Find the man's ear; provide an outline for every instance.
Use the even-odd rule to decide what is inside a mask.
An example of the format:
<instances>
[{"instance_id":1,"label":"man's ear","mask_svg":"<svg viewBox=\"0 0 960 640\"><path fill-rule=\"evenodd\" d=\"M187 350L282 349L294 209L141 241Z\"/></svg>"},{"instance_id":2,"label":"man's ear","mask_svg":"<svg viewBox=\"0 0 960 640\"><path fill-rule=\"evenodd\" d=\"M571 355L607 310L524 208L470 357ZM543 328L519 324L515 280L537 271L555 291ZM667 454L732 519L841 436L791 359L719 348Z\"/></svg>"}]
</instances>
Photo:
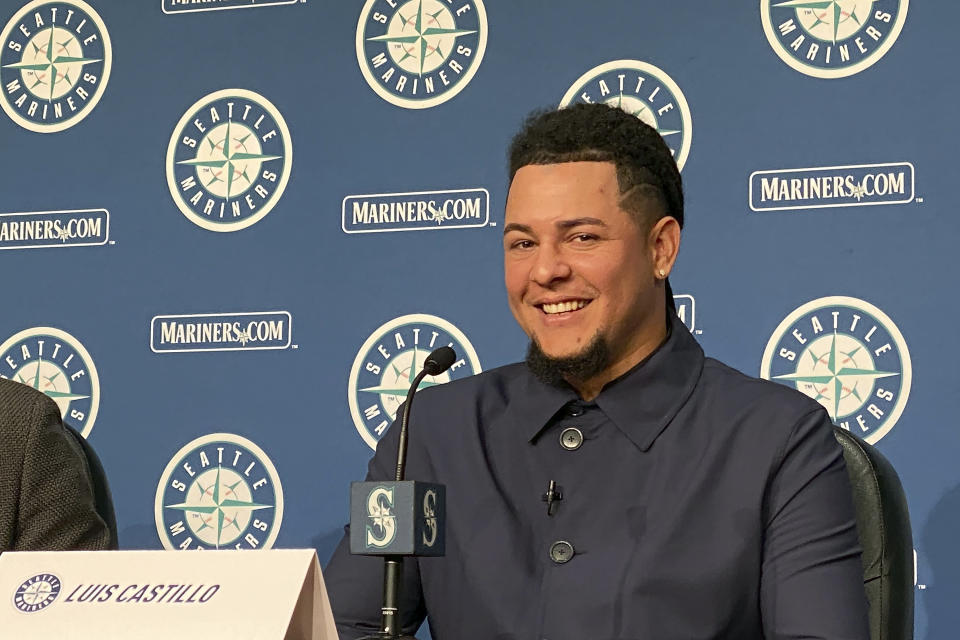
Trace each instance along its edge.
<instances>
[{"instance_id":1,"label":"man's ear","mask_svg":"<svg viewBox=\"0 0 960 640\"><path fill-rule=\"evenodd\" d=\"M681 232L679 223L673 216L664 216L655 223L651 229L648 238L653 264L653 269L655 276L662 279L669 276L679 251Z\"/></svg>"}]
</instances>

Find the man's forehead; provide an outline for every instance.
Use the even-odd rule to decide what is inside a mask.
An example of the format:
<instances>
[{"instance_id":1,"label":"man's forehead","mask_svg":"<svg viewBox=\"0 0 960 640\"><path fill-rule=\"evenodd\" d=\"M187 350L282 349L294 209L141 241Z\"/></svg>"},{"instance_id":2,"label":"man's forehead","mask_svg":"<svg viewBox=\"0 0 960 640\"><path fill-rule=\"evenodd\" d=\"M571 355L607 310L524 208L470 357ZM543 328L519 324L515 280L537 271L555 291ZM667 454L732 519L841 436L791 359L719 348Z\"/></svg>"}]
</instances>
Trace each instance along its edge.
<instances>
[{"instance_id":1,"label":"man's forehead","mask_svg":"<svg viewBox=\"0 0 960 640\"><path fill-rule=\"evenodd\" d=\"M611 163L601 162L570 162L544 165L527 165L517 171L508 191L507 203L508 215L511 208L521 210L536 209L538 205L552 202L556 204L569 201L589 202L608 200L619 196L619 187L617 182L615 166Z\"/></svg>"},{"instance_id":2,"label":"man's forehead","mask_svg":"<svg viewBox=\"0 0 960 640\"><path fill-rule=\"evenodd\" d=\"M618 202L620 197L614 164L607 162L584 161L541 165L527 165L518 170L508 193L505 215L507 225L541 226L545 225L567 227L588 223L587 218L611 224L624 213L619 211Z\"/></svg>"}]
</instances>

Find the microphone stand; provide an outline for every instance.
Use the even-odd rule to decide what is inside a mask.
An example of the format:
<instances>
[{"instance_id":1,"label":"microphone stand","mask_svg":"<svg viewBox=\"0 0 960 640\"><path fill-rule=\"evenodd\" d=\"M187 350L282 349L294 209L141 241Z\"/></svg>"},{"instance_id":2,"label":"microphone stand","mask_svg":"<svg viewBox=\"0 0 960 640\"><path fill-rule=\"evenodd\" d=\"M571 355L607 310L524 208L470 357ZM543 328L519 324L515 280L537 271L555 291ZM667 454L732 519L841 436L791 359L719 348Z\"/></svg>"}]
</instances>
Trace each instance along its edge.
<instances>
[{"instance_id":1,"label":"microphone stand","mask_svg":"<svg viewBox=\"0 0 960 640\"><path fill-rule=\"evenodd\" d=\"M411 636L401 636L401 621L399 607L401 596L401 589L404 557L397 555L385 556L381 626L379 632L374 635L366 636L360 640L417 640ZM431 373L426 365L415 378L408 392L401 421L395 480L399 482L404 480L407 446L408 422L414 394L425 376Z\"/></svg>"}]
</instances>

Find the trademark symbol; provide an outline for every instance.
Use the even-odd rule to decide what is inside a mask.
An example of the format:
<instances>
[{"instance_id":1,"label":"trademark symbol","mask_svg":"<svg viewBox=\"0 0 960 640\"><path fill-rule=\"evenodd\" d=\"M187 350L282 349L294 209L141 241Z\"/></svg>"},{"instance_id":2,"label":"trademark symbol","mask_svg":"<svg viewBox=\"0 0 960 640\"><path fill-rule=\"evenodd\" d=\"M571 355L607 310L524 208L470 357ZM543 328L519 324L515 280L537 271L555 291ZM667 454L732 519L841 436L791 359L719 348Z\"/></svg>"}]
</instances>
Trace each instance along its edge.
<instances>
[{"instance_id":1,"label":"trademark symbol","mask_svg":"<svg viewBox=\"0 0 960 640\"><path fill-rule=\"evenodd\" d=\"M109 241L109 245L115 245L117 241L111 240Z\"/></svg>"},{"instance_id":2,"label":"trademark symbol","mask_svg":"<svg viewBox=\"0 0 960 640\"><path fill-rule=\"evenodd\" d=\"M919 204L921 204L924 202L924 198L922 197L918 197L914 200Z\"/></svg>"},{"instance_id":3,"label":"trademark symbol","mask_svg":"<svg viewBox=\"0 0 960 640\"><path fill-rule=\"evenodd\" d=\"M694 331L695 335L702 335L702 330L698 329Z\"/></svg>"},{"instance_id":4,"label":"trademark symbol","mask_svg":"<svg viewBox=\"0 0 960 640\"><path fill-rule=\"evenodd\" d=\"M917 587L920 590L925 590L927 589L927 585L923 584L918 584Z\"/></svg>"},{"instance_id":5,"label":"trademark symbol","mask_svg":"<svg viewBox=\"0 0 960 640\"><path fill-rule=\"evenodd\" d=\"M496 225L498 224L494 221L489 223L489 226L494 227L498 226Z\"/></svg>"},{"instance_id":6,"label":"trademark symbol","mask_svg":"<svg viewBox=\"0 0 960 640\"><path fill-rule=\"evenodd\" d=\"M300 345L294 344L290 346L292 347L290 348L294 349L298 349Z\"/></svg>"}]
</instances>

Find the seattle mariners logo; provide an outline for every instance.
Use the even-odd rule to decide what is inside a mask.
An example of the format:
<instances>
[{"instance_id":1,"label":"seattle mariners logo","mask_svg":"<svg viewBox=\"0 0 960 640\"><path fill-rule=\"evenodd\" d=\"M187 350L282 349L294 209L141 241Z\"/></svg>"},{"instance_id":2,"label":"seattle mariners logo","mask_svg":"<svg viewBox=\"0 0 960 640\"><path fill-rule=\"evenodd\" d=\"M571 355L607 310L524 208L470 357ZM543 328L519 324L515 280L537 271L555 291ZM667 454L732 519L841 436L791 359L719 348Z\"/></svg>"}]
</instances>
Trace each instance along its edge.
<instances>
[{"instance_id":1,"label":"seattle mariners logo","mask_svg":"<svg viewBox=\"0 0 960 640\"><path fill-rule=\"evenodd\" d=\"M100 397L100 387L98 373L91 356L80 342L67 332L52 327L36 327L21 331L0 344L0 376L26 384L48 395L58 405L64 422L86 437L91 433L97 415Z\"/></svg>"},{"instance_id":2,"label":"seattle mariners logo","mask_svg":"<svg viewBox=\"0 0 960 640\"><path fill-rule=\"evenodd\" d=\"M459 358L449 370L437 376L426 376L420 385L421 389L479 373L481 369L476 351L461 331L449 322L439 317L425 314L412 314L396 318L379 327L364 343L353 362L348 384L348 399L352 417L359 434L372 449L376 449L377 443L396 416L397 409L404 400L413 380L420 371L429 353L442 345L451 345Z\"/></svg>"},{"instance_id":3,"label":"seattle mariners logo","mask_svg":"<svg viewBox=\"0 0 960 640\"><path fill-rule=\"evenodd\" d=\"M488 31L486 13L481 0L464 0L459 8L451 9L449 1L431 0L367 0L361 12L356 33L356 52L359 65L366 81L380 97L394 105L411 109L429 108L445 102L455 96L469 83L480 64L486 47Z\"/></svg>"},{"instance_id":4,"label":"seattle mariners logo","mask_svg":"<svg viewBox=\"0 0 960 640\"><path fill-rule=\"evenodd\" d=\"M678 166L682 170L690 150L692 135L692 124L691 113L686 100L678 85L662 70L651 64L636 60L616 60L598 66L581 75L566 92L561 101L560 108L579 102L590 103L600 102L623 109L657 130L667 143Z\"/></svg>"},{"instance_id":5,"label":"seattle mariners logo","mask_svg":"<svg viewBox=\"0 0 960 640\"><path fill-rule=\"evenodd\" d=\"M891 319L873 305L852 297L834 296L813 300L796 309L783 320L771 336L762 357L761 377L791 385L818 401L827 409L834 423L861 436L869 443L876 443L891 430L902 413L910 392L912 373L909 351L902 335Z\"/></svg>"},{"instance_id":6,"label":"seattle mariners logo","mask_svg":"<svg viewBox=\"0 0 960 640\"><path fill-rule=\"evenodd\" d=\"M53 603L57 598L61 590L62 584L58 577L52 574L39 574L29 578L19 585L15 593L13 599L14 606L22 612L31 613L44 609Z\"/></svg>"},{"instance_id":7,"label":"seattle mariners logo","mask_svg":"<svg viewBox=\"0 0 960 640\"><path fill-rule=\"evenodd\" d=\"M180 449L167 465L160 479L155 500L155 522L160 539L165 549L266 549L272 546L278 534L283 514L283 494L278 474L270 459L256 444L240 436L227 433L216 433L197 438Z\"/></svg>"},{"instance_id":8,"label":"seattle mariners logo","mask_svg":"<svg viewBox=\"0 0 960 640\"><path fill-rule=\"evenodd\" d=\"M425 527L422 533L422 541L425 546L431 547L436 543L438 532L438 522L436 514L437 494L435 490L430 489L425 492L422 505L423 509L424 523ZM430 531L429 537L426 531Z\"/></svg>"},{"instance_id":9,"label":"seattle mariners logo","mask_svg":"<svg viewBox=\"0 0 960 640\"><path fill-rule=\"evenodd\" d=\"M820 78L840 78L855 74L873 65L890 49L902 30L908 9L909 0L760 0L760 11L764 31L770 45L781 59L792 68L807 75Z\"/></svg>"},{"instance_id":10,"label":"seattle mariners logo","mask_svg":"<svg viewBox=\"0 0 960 640\"><path fill-rule=\"evenodd\" d=\"M281 197L289 178L292 160L292 145L289 131L283 118L275 106L263 97L251 91L240 89L228 89L212 93L199 100L187 110L176 126L170 140L166 158L166 171L169 190L180 211L192 222L208 230L220 232L236 231L253 225L269 213Z\"/></svg>"},{"instance_id":11,"label":"seattle mariners logo","mask_svg":"<svg viewBox=\"0 0 960 640\"><path fill-rule=\"evenodd\" d=\"M394 489L389 487L378 486L371 491L367 499L367 514L372 524L366 525L366 548L383 548L389 546L396 536L396 517L392 512L394 505Z\"/></svg>"},{"instance_id":12,"label":"seattle mariners logo","mask_svg":"<svg viewBox=\"0 0 960 640\"><path fill-rule=\"evenodd\" d=\"M0 40L5 44L0 51L0 106L15 123L31 131L42 133L53 133L73 126L81 121L91 112L102 96L110 74L112 57L110 38L101 17L84 0L33 0L25 5L10 18L0 35Z\"/></svg>"}]
</instances>

